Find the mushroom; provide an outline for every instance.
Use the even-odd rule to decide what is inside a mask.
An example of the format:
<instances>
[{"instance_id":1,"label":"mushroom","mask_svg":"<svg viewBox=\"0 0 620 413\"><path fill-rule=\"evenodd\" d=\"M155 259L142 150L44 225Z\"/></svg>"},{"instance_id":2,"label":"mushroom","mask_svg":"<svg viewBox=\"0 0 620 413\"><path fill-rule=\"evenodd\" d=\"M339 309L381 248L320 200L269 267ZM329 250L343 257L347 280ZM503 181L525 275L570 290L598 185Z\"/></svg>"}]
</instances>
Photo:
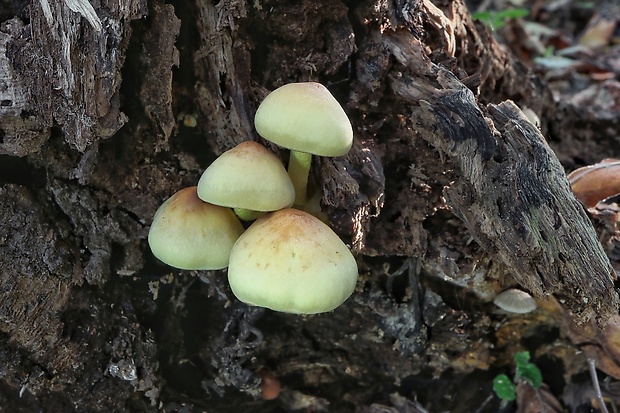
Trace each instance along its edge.
<instances>
[{"instance_id":1,"label":"mushroom","mask_svg":"<svg viewBox=\"0 0 620 413\"><path fill-rule=\"evenodd\" d=\"M230 252L233 245L243 231L243 227L232 210L207 203L198 198L196 186L180 190L162 204L155 214L148 236L148 242L152 252L158 259L171 266L181 269L194 269L199 270L227 268Z\"/></svg>"},{"instance_id":2,"label":"mushroom","mask_svg":"<svg viewBox=\"0 0 620 413\"><path fill-rule=\"evenodd\" d=\"M512 288L504 291L498 294L493 301L496 306L507 312L519 314L525 314L534 311L537 307L535 300L529 293L521 290Z\"/></svg>"},{"instance_id":3,"label":"mushroom","mask_svg":"<svg viewBox=\"0 0 620 413\"><path fill-rule=\"evenodd\" d=\"M295 205L300 207L304 205L306 197L306 190L312 155L336 157L347 154L352 145L353 133L351 124L344 110L326 87L318 83L307 82L287 84L271 92L258 107L255 117L255 126L258 133L264 138L283 147L291 149L288 171L295 188Z\"/></svg>"},{"instance_id":4,"label":"mushroom","mask_svg":"<svg viewBox=\"0 0 620 413\"><path fill-rule=\"evenodd\" d=\"M273 211L291 206L294 202L295 192L293 185L281 161L263 145L253 141L246 141L219 156L205 171L198 182L198 196L204 201L217 205L233 208L240 218L246 220L255 219L267 211Z\"/></svg>"},{"instance_id":5,"label":"mushroom","mask_svg":"<svg viewBox=\"0 0 620 413\"><path fill-rule=\"evenodd\" d=\"M275 374L265 369L261 369L256 373L261 379L262 396L263 400L273 400L277 398L280 393L281 389L281 384L279 380Z\"/></svg>"},{"instance_id":6,"label":"mushroom","mask_svg":"<svg viewBox=\"0 0 620 413\"><path fill-rule=\"evenodd\" d=\"M232 248L228 273L229 282L235 296L241 301L251 305L266 307L277 311L300 314L312 314L330 311L342 304L353 292L358 278L358 271L355 259L343 241L326 225L314 216L299 210L287 208L263 216L255 221L237 241Z\"/></svg>"}]
</instances>

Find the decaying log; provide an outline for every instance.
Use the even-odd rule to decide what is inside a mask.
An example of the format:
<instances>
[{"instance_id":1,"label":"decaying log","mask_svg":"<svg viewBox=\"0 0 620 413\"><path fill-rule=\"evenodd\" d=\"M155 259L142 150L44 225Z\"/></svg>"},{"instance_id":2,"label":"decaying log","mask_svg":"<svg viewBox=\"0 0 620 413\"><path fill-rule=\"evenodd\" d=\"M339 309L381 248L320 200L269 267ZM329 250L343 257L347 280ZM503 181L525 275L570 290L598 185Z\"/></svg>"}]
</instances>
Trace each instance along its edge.
<instances>
[{"instance_id":1,"label":"decaying log","mask_svg":"<svg viewBox=\"0 0 620 413\"><path fill-rule=\"evenodd\" d=\"M25 411L63 411L62 406L77 405L83 411L266 411L280 407L288 411L377 411L390 404L398 411L417 408L411 388L429 382L425 403L433 411L471 412L476 401L455 407L433 391L459 396L480 391L479 379L506 350L493 339L499 319L489 301L504 286L506 265L524 287L539 295L555 294L584 319L591 307L603 318L618 307L610 272L580 208L569 195L560 168L537 131L526 124L510 103L485 106L511 98L537 110L550 102L548 89L499 47L490 31L471 19L463 1L232 0L92 2L33 0L27 15L5 21L0 28L0 316L0 407L25 406ZM312 177L331 225L357 254L360 271L358 290L334 313L304 317L254 309L233 299L223 271L191 272L174 270L156 261L145 242L150 222L159 204L182 187L194 185L212 158L243 140L258 138L252 126L254 110L267 92L285 83L308 80L323 82L344 106L356 132L354 145L348 157L313 160ZM282 381L282 393L274 404L249 397L261 395L259 373L269 369ZM176 122L185 113L196 117L195 128ZM271 147L285 163L287 152ZM587 265L591 280L577 270Z\"/></svg>"},{"instance_id":2,"label":"decaying log","mask_svg":"<svg viewBox=\"0 0 620 413\"><path fill-rule=\"evenodd\" d=\"M0 220L2 227L0 235L0 282L2 289L0 296L0 369L5 387L0 393L0 406L27 406L27 410L45 410L64 411L63 400L80 399L79 405L85 411L101 409L108 411L118 409L118 400L128 400L136 390L147 396L136 399L140 411L147 411L158 398L159 390L156 373L157 363L153 363L156 347L151 333L144 331L138 324L126 292L116 291L113 305L102 289L93 294L86 289L80 289L84 274L71 225L62 219L62 213L54 212L53 201L40 198L41 192L34 193L23 187L9 184L0 187ZM18 395L24 397L18 403L14 400ZM83 206L89 205L92 199L85 202Z\"/></svg>"},{"instance_id":3,"label":"decaying log","mask_svg":"<svg viewBox=\"0 0 620 413\"><path fill-rule=\"evenodd\" d=\"M7 56L7 46L23 29L23 23L18 19L13 19L2 23L0 27L0 86L0 103L0 124L2 124L2 138L0 142L0 154L7 154L17 156L23 156L33 151L38 150L49 137L49 127L39 120L29 112L31 107L29 94L13 69L10 61Z\"/></svg>"},{"instance_id":4,"label":"decaying log","mask_svg":"<svg viewBox=\"0 0 620 413\"><path fill-rule=\"evenodd\" d=\"M3 27L3 39L10 38L10 45L5 52L9 63L0 59L0 68L10 74L11 89L20 90L18 99L11 99L0 107L0 117L6 112L17 112L20 116L9 119L6 115L3 119L10 127L5 129L5 142L0 144L0 152L20 156L40 150L41 146L50 136L50 128L60 124L66 143L83 154L98 140L111 136L123 126L127 119L120 109L120 91L121 72L125 59L125 52L131 32L130 21L146 15L146 2L139 0L120 3L103 1L98 15L89 2L44 1L33 2L30 8L30 24L25 26L16 21Z\"/></svg>"},{"instance_id":5,"label":"decaying log","mask_svg":"<svg viewBox=\"0 0 620 413\"><path fill-rule=\"evenodd\" d=\"M573 195L561 165L536 126L530 123L515 104L509 101L496 105L488 105L485 112L478 107L472 93L448 71L421 58L414 38L404 41L405 33L399 32L389 41L399 61L412 71L392 79L391 86L395 93L412 106L411 120L422 137L447 156L460 172L459 179L444 190L446 201L452 210L465 224L473 237L493 256L504 262L519 284L538 297L554 293L583 322L595 317L603 322L618 311L619 300L614 288L615 273L582 206Z\"/></svg>"},{"instance_id":6,"label":"decaying log","mask_svg":"<svg viewBox=\"0 0 620 413\"><path fill-rule=\"evenodd\" d=\"M152 31L153 35L146 39L147 43L143 47L151 52L144 57L144 78L140 93L140 97L145 106L144 110L146 115L157 125L159 132L163 137L163 143L167 142L175 126L175 119L172 106L172 86L173 74L171 68L180 66L179 53L175 46L175 42L180 29L181 22L175 14L173 6L169 4L152 3L152 26L158 29Z\"/></svg>"},{"instance_id":7,"label":"decaying log","mask_svg":"<svg viewBox=\"0 0 620 413\"><path fill-rule=\"evenodd\" d=\"M246 48L234 44L233 34L236 29L235 20L247 16L247 4L242 1L223 1L216 4L207 0L198 0L197 5L198 21L200 37L199 49L195 55L195 71L199 81L196 87L196 100L201 112L209 114L209 124L207 128L208 139L215 153L219 154L252 137L253 125L253 109L250 103L251 91L249 83L250 57Z\"/></svg>"}]
</instances>

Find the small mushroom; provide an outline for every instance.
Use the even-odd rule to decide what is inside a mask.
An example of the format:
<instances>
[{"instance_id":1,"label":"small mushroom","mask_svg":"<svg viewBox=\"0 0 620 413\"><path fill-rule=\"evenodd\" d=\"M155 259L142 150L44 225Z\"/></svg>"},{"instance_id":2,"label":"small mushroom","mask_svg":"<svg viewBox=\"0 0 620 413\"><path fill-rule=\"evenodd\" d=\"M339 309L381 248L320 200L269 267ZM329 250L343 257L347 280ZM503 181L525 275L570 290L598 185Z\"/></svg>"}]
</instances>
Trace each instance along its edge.
<instances>
[{"instance_id":1,"label":"small mushroom","mask_svg":"<svg viewBox=\"0 0 620 413\"><path fill-rule=\"evenodd\" d=\"M162 204L155 214L148 236L148 243L154 255L163 262L176 268L201 270L212 269L219 269L227 267L230 253L233 245L243 231L243 227L232 210L207 203L198 198L196 186L180 190Z\"/></svg>"},{"instance_id":2,"label":"small mushroom","mask_svg":"<svg viewBox=\"0 0 620 413\"><path fill-rule=\"evenodd\" d=\"M358 277L358 271L355 259L343 241L326 225L314 216L299 210L287 208L266 215L256 220L237 241L232 248L228 273L229 282L235 296L241 301L251 305L266 307L277 311L301 314L311 314L331 311L340 305L353 293Z\"/></svg>"},{"instance_id":3,"label":"small mushroom","mask_svg":"<svg viewBox=\"0 0 620 413\"><path fill-rule=\"evenodd\" d=\"M204 201L217 205L233 208L240 218L246 220L254 219L268 211L273 211L291 206L294 202L295 192L293 185L281 161L263 145L253 141L246 141L219 156L205 171L198 182L198 196Z\"/></svg>"},{"instance_id":4,"label":"small mushroom","mask_svg":"<svg viewBox=\"0 0 620 413\"><path fill-rule=\"evenodd\" d=\"M288 171L295 188L295 205L300 207L304 205L306 198L306 190L312 155L336 157L346 155L352 146L353 134L351 123L342 107L325 86L312 82L287 84L271 92L260 105L255 116L255 126L258 133L264 138L283 147L291 150Z\"/></svg>"},{"instance_id":5,"label":"small mushroom","mask_svg":"<svg viewBox=\"0 0 620 413\"><path fill-rule=\"evenodd\" d=\"M493 301L496 306L510 313L525 314L534 311L537 307L535 300L529 293L515 288L503 291L496 296Z\"/></svg>"},{"instance_id":6,"label":"small mushroom","mask_svg":"<svg viewBox=\"0 0 620 413\"><path fill-rule=\"evenodd\" d=\"M281 384L278 378L274 373L269 371L265 369L260 369L257 374L261 379L262 396L263 400L273 400L277 398L280 393L281 389Z\"/></svg>"}]
</instances>

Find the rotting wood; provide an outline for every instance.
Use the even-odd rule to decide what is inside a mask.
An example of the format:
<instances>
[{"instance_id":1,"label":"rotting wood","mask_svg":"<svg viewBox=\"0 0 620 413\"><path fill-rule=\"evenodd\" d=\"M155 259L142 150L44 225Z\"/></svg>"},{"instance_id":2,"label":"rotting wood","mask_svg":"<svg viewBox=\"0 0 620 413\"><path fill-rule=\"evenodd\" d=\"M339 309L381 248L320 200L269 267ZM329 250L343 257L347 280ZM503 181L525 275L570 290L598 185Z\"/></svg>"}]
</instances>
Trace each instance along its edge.
<instances>
[{"instance_id":1,"label":"rotting wood","mask_svg":"<svg viewBox=\"0 0 620 413\"><path fill-rule=\"evenodd\" d=\"M198 0L197 5L197 22L200 35L199 49L195 56L195 71L199 81L196 87L196 100L201 112L210 115L209 140L215 153L219 154L252 137L253 125L253 109L249 100L251 93L249 82L250 58L246 48L234 45L234 33L237 28L234 22L238 19L247 15L246 4L240 1L222 1L216 5L206 0Z\"/></svg>"},{"instance_id":2,"label":"rotting wood","mask_svg":"<svg viewBox=\"0 0 620 413\"><path fill-rule=\"evenodd\" d=\"M145 113L156 124L163 135L163 140L166 144L175 126L175 119L172 106L172 86L173 76L171 67L179 67L180 63L179 53L175 46L175 42L180 29L181 21L175 15L173 5L154 3L152 9L153 26L158 28L154 36L147 39L149 43L143 46L152 52L145 56L145 78L140 93L140 97L145 107Z\"/></svg>"},{"instance_id":3,"label":"rotting wood","mask_svg":"<svg viewBox=\"0 0 620 413\"><path fill-rule=\"evenodd\" d=\"M50 258L42 253L32 255L32 265L5 278L8 289L21 276L54 278L65 273L75 276L75 284L54 306L35 305L52 284L34 283L7 291L8 297L40 313L26 313L0 325L2 387L0 405L9 410L17 404L30 411L62 411L70 402L84 411L177 411L182 404L187 411L256 411L260 409L364 411L366 406L378 406L397 387L405 391L420 379L449 375L388 402L402 410L415 405L406 398L426 397L429 411L471 412L473 404L461 396L480 392L481 377L514 347L502 347L492 337L497 320L488 301L504 280L504 268L472 241L460 221L445 208L441 188L463 178L458 168L442 166L432 148L408 120L412 104L393 95L387 79L404 80L403 73L440 91L432 63L444 65L471 88L480 90L480 102L497 102L509 96L519 101L546 102L518 65L495 44L492 34L473 23L462 1L432 2L334 2L330 0L272 1L204 0L174 3L175 12L201 45L178 38L183 73L174 72L173 111L182 100L196 102L197 125L188 139L182 126L173 130L168 146L162 147L157 113L171 126L169 89L141 88L147 71L130 71L137 64L168 84L176 55L172 42L177 22L162 1L149 1L149 17L132 23L135 36L128 54L125 40L109 46L127 58L123 107L131 121L110 138L96 134L84 157L74 145L61 108L51 140L44 134L41 142L4 138L4 143L22 143L24 158L10 161L36 176L38 184L23 178L13 185L1 184L3 202L26 199L22 187L37 198L20 204L18 214L29 217L25 225L8 227L9 238L0 229L0 244L6 269L25 250L47 251L46 245L59 245L75 254L64 260L76 269L38 274L37 269ZM194 275L155 264L144 239L148 225L159 203L179 188L195 183L210 156L253 136L252 113L263 94L284 82L315 79L326 83L346 106L356 130L354 150L345 158L316 160L313 174L332 224L359 251L362 273L357 294L333 314L304 318L265 312L262 318L252 317L253 309L232 301L223 273L208 271L209 283L198 282ZM260 404L236 393L258 394L257 368L270 366L284 384L278 404ZM442 23L442 12L452 23L457 55L450 54ZM414 37L402 38L403 60L394 57L393 31L399 28ZM79 19L85 45L91 40L91 23L69 10L64 16ZM394 270L410 256L418 257L408 277ZM130 381L117 371L120 366L135 366L139 381ZM111 3L93 3L105 28ZM512 339L532 330L534 322L520 322L521 330L506 329ZM22 25L45 23L35 0L33 16ZM21 28L9 41L13 51L30 37L21 38ZM441 406L444 392L459 405ZM410 59L408 53L419 45L419 60ZM155 123L139 112L153 109ZM157 23L159 16L167 22L161 34ZM58 103L61 91L53 91L50 99ZM41 330L35 328L48 319L54 321ZM81 173L71 173L79 161ZM42 201L41 210L29 206ZM6 208L7 218L17 213Z\"/></svg>"},{"instance_id":4,"label":"rotting wood","mask_svg":"<svg viewBox=\"0 0 620 413\"><path fill-rule=\"evenodd\" d=\"M461 177L444 191L446 201L453 211L465 224L472 235L492 256L500 258L520 285L539 297L554 293L583 323L593 316L603 322L618 311L619 300L613 285L616 275L585 212L570 190L563 168L537 128L529 122L514 103L507 101L498 105L488 105L486 115L478 106L472 93L448 71L429 62L415 63L417 54L395 45L415 45L414 41L405 43L398 33L389 42L399 60L417 69L417 73L406 73L392 79L392 90L412 107L411 121L422 137L447 156L461 170Z\"/></svg>"},{"instance_id":5,"label":"rotting wood","mask_svg":"<svg viewBox=\"0 0 620 413\"><path fill-rule=\"evenodd\" d=\"M130 21L146 15L146 0L137 0L128 2L102 4L99 13L100 18L90 12L75 7L75 2L33 2L30 11L30 23L20 31L11 33L13 39L6 52L14 73L14 82L24 89L29 100L28 109L35 113L43 135L38 141L45 140L49 133L48 129L55 124L61 127L66 142L73 148L84 154L98 140L112 136L128 120L120 109L120 91L121 71L125 58L125 52L131 32ZM20 148L21 152L35 153L40 147L40 143L26 148ZM14 134L22 134L18 129Z\"/></svg>"},{"instance_id":6,"label":"rotting wood","mask_svg":"<svg viewBox=\"0 0 620 413\"><path fill-rule=\"evenodd\" d=\"M15 156L23 156L31 152L37 151L49 137L51 127L45 126L32 113L31 98L24 85L12 68L10 60L6 57L7 47L15 38L19 36L24 26L20 19L15 18L3 23L0 27L0 125L3 125L0 129L0 153Z\"/></svg>"}]
</instances>

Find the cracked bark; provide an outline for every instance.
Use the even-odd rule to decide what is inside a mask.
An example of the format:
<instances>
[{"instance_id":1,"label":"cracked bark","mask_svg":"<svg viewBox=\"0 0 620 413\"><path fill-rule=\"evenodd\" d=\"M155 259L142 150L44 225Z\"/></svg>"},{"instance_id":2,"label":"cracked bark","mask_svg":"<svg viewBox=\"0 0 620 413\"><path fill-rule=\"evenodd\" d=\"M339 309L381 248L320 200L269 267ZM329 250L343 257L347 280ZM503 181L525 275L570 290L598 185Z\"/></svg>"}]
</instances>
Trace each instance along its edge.
<instances>
[{"instance_id":1,"label":"cracked bark","mask_svg":"<svg viewBox=\"0 0 620 413\"><path fill-rule=\"evenodd\" d=\"M583 323L594 316L604 322L618 311L619 300L613 284L616 275L581 204L574 197L561 164L536 127L530 123L512 101L480 108L471 92L448 71L420 58L419 43L402 33L387 41L394 47L408 44L408 48L398 47L398 59L418 76L407 74L392 78L391 86L395 93L412 106L411 120L423 138L448 157L461 173L458 179L444 190L447 203L455 214L464 222L470 233L491 255L500 259L520 285L538 297L554 293Z\"/></svg>"},{"instance_id":2,"label":"cracked bark","mask_svg":"<svg viewBox=\"0 0 620 413\"><path fill-rule=\"evenodd\" d=\"M553 114L553 101L544 84L499 48L489 31L471 20L462 1L357 2L200 0L173 5L152 1L92 3L101 26L60 2L32 2L28 8L18 0L0 14L0 137L0 345L0 406L17 411L53 410L110 411L240 410L273 411L279 406L252 399L261 392L257 372L267 367L278 375L285 386L278 403L288 410L376 411L378 403L392 403L396 412L413 405L394 393L428 377L456 377L424 390L429 410L473 411L475 404L441 405L433 387L460 395L477 391L478 382L466 378L486 371L503 352L492 342L492 295L516 281L536 295L554 294L585 321L593 312L602 320L617 309L614 275L586 216L570 193L560 165L538 130L527 124L508 97L535 110ZM303 318L252 309L233 300L222 272L177 272L154 261L145 242L148 226L158 205L181 187L194 185L213 157L246 139L259 139L251 127L254 110L268 91L290 81L318 80L326 84L344 106L354 125L355 143L349 156L313 162L312 177L332 226L355 251L362 271L357 293L333 314ZM189 128L178 121L189 115L198 125ZM284 161L287 153L271 145Z\"/></svg>"}]
</instances>

